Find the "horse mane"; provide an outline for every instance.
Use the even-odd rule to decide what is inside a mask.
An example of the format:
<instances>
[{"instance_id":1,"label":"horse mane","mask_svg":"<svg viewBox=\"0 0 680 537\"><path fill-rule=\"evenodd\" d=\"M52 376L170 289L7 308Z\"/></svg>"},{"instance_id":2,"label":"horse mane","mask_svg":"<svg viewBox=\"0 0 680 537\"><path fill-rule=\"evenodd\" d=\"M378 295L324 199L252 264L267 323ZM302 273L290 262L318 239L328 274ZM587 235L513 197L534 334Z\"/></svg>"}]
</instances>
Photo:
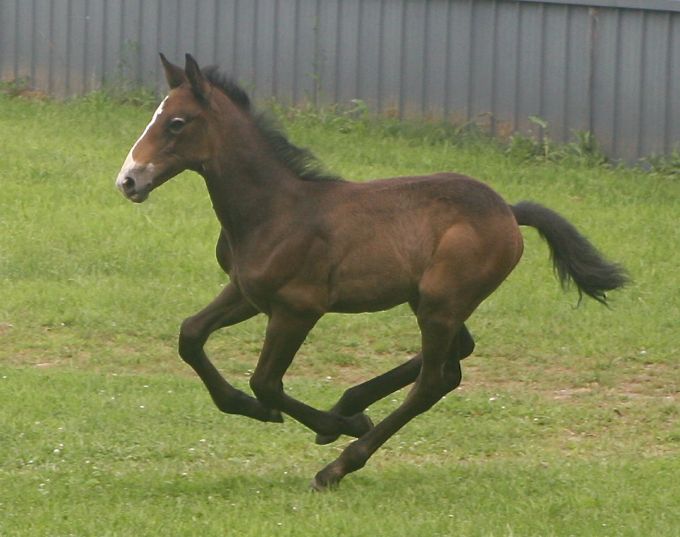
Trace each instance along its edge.
<instances>
[{"instance_id":1,"label":"horse mane","mask_svg":"<svg viewBox=\"0 0 680 537\"><path fill-rule=\"evenodd\" d=\"M323 165L310 150L296 146L290 142L275 118L269 114L255 112L248 94L231 78L222 72L215 66L203 68L203 74L210 83L222 91L239 109L249 114L258 130L278 161L285 165L288 169L301 179L307 181L343 181L340 177L331 174L326 171Z\"/></svg>"}]
</instances>

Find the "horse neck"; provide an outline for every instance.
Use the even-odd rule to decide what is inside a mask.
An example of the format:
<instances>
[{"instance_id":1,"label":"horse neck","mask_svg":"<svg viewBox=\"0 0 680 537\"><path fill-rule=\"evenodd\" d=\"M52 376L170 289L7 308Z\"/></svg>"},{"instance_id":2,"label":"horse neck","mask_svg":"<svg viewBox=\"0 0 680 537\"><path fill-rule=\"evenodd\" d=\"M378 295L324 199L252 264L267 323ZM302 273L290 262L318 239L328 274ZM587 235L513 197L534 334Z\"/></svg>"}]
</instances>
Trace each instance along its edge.
<instances>
[{"instance_id":1,"label":"horse neck","mask_svg":"<svg viewBox=\"0 0 680 537\"><path fill-rule=\"evenodd\" d=\"M239 147L228 150L224 148L216 153L220 156L206 166L203 174L216 215L232 244L247 240L248 236L264 226L270 225L277 219L285 218L286 210L292 207L293 202L297 198L303 182L272 156L258 136L251 133L240 139ZM238 139L232 132L231 137Z\"/></svg>"}]
</instances>

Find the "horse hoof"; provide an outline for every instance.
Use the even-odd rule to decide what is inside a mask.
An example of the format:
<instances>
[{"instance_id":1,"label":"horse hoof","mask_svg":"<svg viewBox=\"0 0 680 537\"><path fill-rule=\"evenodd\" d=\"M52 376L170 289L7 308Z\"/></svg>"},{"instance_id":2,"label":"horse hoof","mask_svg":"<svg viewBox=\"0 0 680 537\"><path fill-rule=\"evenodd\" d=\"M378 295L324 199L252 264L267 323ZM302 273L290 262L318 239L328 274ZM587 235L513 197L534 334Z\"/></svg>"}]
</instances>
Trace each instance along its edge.
<instances>
[{"instance_id":1,"label":"horse hoof","mask_svg":"<svg viewBox=\"0 0 680 537\"><path fill-rule=\"evenodd\" d=\"M340 479L333 480L329 480L322 477L323 471L320 471L313 479L310 484L310 489L314 492L326 492L331 491L337 488L339 483Z\"/></svg>"},{"instance_id":2,"label":"horse hoof","mask_svg":"<svg viewBox=\"0 0 680 537\"><path fill-rule=\"evenodd\" d=\"M323 484L315 477L310 483L310 489L314 492L325 492L329 490L327 486Z\"/></svg>"}]
</instances>

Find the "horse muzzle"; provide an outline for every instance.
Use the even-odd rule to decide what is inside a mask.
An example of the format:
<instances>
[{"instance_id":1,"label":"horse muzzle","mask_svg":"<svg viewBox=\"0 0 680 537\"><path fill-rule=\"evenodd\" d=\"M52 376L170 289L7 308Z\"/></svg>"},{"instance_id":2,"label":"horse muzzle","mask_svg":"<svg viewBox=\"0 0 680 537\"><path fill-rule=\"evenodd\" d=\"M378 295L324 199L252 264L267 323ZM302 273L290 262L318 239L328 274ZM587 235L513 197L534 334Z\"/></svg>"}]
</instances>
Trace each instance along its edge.
<instances>
[{"instance_id":1,"label":"horse muzzle","mask_svg":"<svg viewBox=\"0 0 680 537\"><path fill-rule=\"evenodd\" d=\"M136 203L140 203L144 201L148 198L149 194L153 188L153 165L148 165L143 167L134 167L121 170L116 180L116 186L127 199Z\"/></svg>"}]
</instances>

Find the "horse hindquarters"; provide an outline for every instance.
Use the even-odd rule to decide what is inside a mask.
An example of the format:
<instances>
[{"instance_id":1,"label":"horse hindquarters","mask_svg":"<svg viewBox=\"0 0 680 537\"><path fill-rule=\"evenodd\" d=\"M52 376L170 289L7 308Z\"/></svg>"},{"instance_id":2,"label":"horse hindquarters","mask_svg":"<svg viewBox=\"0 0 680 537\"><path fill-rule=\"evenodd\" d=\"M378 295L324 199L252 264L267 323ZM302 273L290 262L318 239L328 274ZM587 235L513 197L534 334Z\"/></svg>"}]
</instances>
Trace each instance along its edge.
<instances>
[{"instance_id":1,"label":"horse hindquarters","mask_svg":"<svg viewBox=\"0 0 680 537\"><path fill-rule=\"evenodd\" d=\"M509 213L498 218L491 217L485 225L476 226L468 222L451 226L442 237L429 265L421 277L416 313L422 339L422 364L413 389L403 403L370 431L347 447L337 459L318 472L311 486L318 490L335 486L346 474L362 468L375 451L413 418L429 409L443 396L458 386L462 377L460 361L466 351L472 348L472 340L463 336L464 322L476 308L505 278L516 264L521 254L521 237L514 220Z\"/></svg>"}]
</instances>

